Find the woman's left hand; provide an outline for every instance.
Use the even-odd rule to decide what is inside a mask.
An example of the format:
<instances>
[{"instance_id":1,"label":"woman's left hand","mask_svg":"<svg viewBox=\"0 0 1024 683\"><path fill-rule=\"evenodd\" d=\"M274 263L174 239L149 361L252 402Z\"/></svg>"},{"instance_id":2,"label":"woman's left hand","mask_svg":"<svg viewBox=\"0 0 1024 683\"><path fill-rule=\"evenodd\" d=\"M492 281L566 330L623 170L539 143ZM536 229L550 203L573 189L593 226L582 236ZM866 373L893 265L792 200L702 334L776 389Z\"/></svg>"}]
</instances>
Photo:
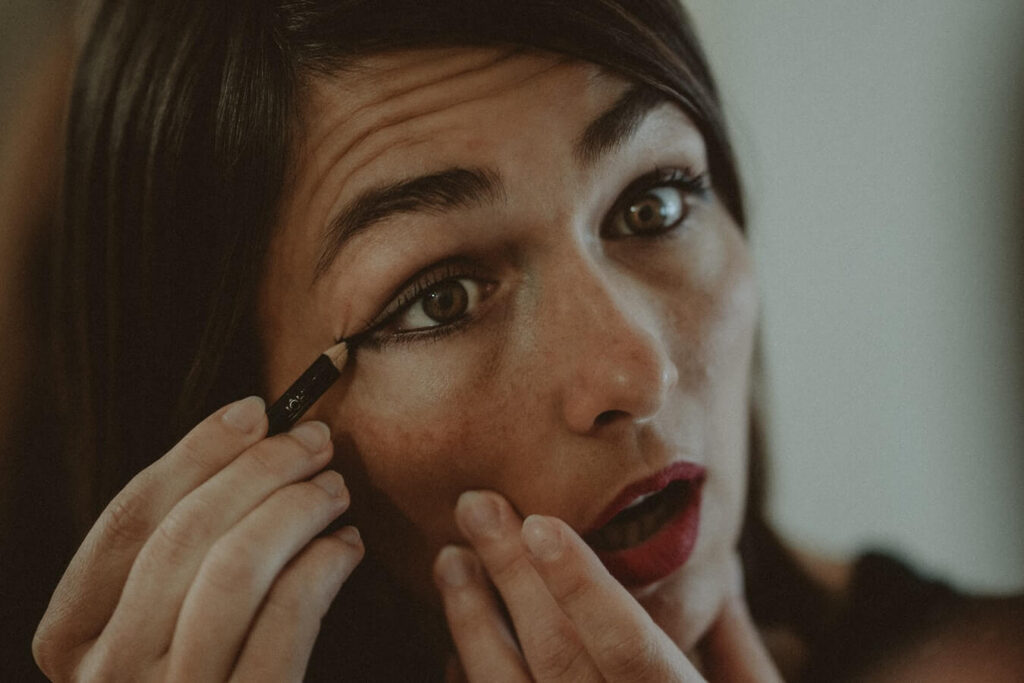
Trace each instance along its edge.
<instances>
[{"instance_id":1,"label":"woman's left hand","mask_svg":"<svg viewBox=\"0 0 1024 683\"><path fill-rule=\"evenodd\" d=\"M474 550L450 546L442 550L435 564L435 575L465 677L470 681L646 681L694 683L707 680L625 589L608 573L594 553L570 527L556 518L533 515L524 522L504 498L492 492L464 493L456 508L456 522ZM705 674L713 681L781 681L759 639L739 594L726 603L703 645ZM511 626L487 579L498 591L511 619Z\"/></svg>"}]
</instances>

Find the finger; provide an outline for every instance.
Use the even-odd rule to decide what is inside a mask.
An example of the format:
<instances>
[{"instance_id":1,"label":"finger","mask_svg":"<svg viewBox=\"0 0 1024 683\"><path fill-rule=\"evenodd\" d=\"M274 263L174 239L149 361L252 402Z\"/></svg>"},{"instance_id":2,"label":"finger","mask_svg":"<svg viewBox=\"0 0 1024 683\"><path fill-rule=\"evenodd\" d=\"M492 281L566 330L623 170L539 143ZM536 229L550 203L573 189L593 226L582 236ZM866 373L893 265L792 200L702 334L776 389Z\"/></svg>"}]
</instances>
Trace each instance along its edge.
<instances>
[{"instance_id":1,"label":"finger","mask_svg":"<svg viewBox=\"0 0 1024 683\"><path fill-rule=\"evenodd\" d=\"M182 499L160 523L140 552L130 572L120 602L99 640L101 644L132 658L158 656L165 652L171 639L182 603L204 559L216 541L273 493L285 486L308 478L328 464L332 453L329 428L322 423L306 422L295 427L291 432L259 442Z\"/></svg>"},{"instance_id":2,"label":"finger","mask_svg":"<svg viewBox=\"0 0 1024 683\"><path fill-rule=\"evenodd\" d=\"M117 604L126 577L137 554L156 526L179 500L264 436L266 428L265 405L259 397L249 397L222 408L199 424L168 453L134 477L106 507L86 537L70 563L56 589L37 632L33 647L37 657L65 657L70 644L87 642L99 634Z\"/></svg>"},{"instance_id":3,"label":"finger","mask_svg":"<svg viewBox=\"0 0 1024 683\"><path fill-rule=\"evenodd\" d=\"M349 526L314 541L287 566L274 584L243 647L231 677L232 681L245 682L258 680L275 681L299 681L303 679L322 620L341 587L364 556L364 548L357 530Z\"/></svg>"},{"instance_id":4,"label":"finger","mask_svg":"<svg viewBox=\"0 0 1024 683\"><path fill-rule=\"evenodd\" d=\"M720 614L699 648L706 673L711 680L720 680L738 683L761 683L782 682L781 678L755 626L744 601L740 595L728 597Z\"/></svg>"},{"instance_id":5,"label":"finger","mask_svg":"<svg viewBox=\"0 0 1024 683\"><path fill-rule=\"evenodd\" d=\"M517 645L500 610L498 603L485 578L478 559L472 551L449 545L440 551L434 566L435 581L441 593L448 625L459 655L466 681L510 682L529 682L530 677Z\"/></svg>"},{"instance_id":6,"label":"finger","mask_svg":"<svg viewBox=\"0 0 1024 683\"><path fill-rule=\"evenodd\" d=\"M573 625L562 612L527 557L520 535L521 519L504 498L494 492L468 492L461 495L456 507L456 521L476 551L508 610L518 636L523 654L534 678L540 681L575 681L598 680L599 674L579 638Z\"/></svg>"},{"instance_id":7,"label":"finger","mask_svg":"<svg viewBox=\"0 0 1024 683\"><path fill-rule=\"evenodd\" d=\"M574 625L587 651L607 681L674 681L693 683L704 680L690 662L636 601L607 571L593 552L567 524L555 518L532 514L522 525L522 536L532 562L547 589Z\"/></svg>"},{"instance_id":8,"label":"finger","mask_svg":"<svg viewBox=\"0 0 1024 683\"><path fill-rule=\"evenodd\" d=\"M171 679L192 681L225 680L261 605L284 566L335 518L346 509L349 501L348 493L340 474L326 470L310 481L291 485L276 492L264 503L250 513L215 544L204 561L184 601L171 643L170 658Z\"/></svg>"}]
</instances>

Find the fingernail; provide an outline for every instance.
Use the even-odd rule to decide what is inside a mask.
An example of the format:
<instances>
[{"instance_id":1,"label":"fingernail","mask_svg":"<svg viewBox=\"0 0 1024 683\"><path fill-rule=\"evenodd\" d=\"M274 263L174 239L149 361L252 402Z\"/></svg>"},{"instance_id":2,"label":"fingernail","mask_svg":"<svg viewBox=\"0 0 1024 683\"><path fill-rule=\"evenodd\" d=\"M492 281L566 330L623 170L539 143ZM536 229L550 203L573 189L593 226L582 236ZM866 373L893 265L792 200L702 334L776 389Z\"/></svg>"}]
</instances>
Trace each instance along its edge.
<instances>
[{"instance_id":1,"label":"fingernail","mask_svg":"<svg viewBox=\"0 0 1024 683\"><path fill-rule=\"evenodd\" d=\"M338 472L331 470L323 471L310 481L334 497L340 497L345 489L345 483L343 477Z\"/></svg>"},{"instance_id":2,"label":"fingernail","mask_svg":"<svg viewBox=\"0 0 1024 683\"><path fill-rule=\"evenodd\" d=\"M481 492L470 491L462 494L456 506L464 508L463 520L466 524L468 532L475 536L496 536L500 528L500 512L492 496Z\"/></svg>"},{"instance_id":3,"label":"fingernail","mask_svg":"<svg viewBox=\"0 0 1024 683\"><path fill-rule=\"evenodd\" d=\"M357 548L362 546L361 535L355 527L347 526L338 530L335 534L336 537L349 545Z\"/></svg>"},{"instance_id":4,"label":"fingernail","mask_svg":"<svg viewBox=\"0 0 1024 683\"><path fill-rule=\"evenodd\" d=\"M459 588L468 584L471 579L471 570L464 552L454 546L446 546L440 551L437 561L438 573L445 584L452 588Z\"/></svg>"},{"instance_id":5,"label":"fingernail","mask_svg":"<svg viewBox=\"0 0 1024 683\"><path fill-rule=\"evenodd\" d=\"M243 433L249 433L255 430L263 421L265 414L265 404L262 398L255 396L251 396L236 402L227 409L222 416L222 420L235 429Z\"/></svg>"},{"instance_id":6,"label":"fingernail","mask_svg":"<svg viewBox=\"0 0 1024 683\"><path fill-rule=\"evenodd\" d=\"M311 453L321 453L326 447L330 438L330 431L328 427L325 423L317 421L308 421L300 424L295 427L289 432L291 436L297 440Z\"/></svg>"},{"instance_id":7,"label":"fingernail","mask_svg":"<svg viewBox=\"0 0 1024 683\"><path fill-rule=\"evenodd\" d=\"M562 547L561 531L548 519L539 515L531 515L524 522L522 530L522 538L530 554L540 560L549 562L557 559L561 553Z\"/></svg>"}]
</instances>

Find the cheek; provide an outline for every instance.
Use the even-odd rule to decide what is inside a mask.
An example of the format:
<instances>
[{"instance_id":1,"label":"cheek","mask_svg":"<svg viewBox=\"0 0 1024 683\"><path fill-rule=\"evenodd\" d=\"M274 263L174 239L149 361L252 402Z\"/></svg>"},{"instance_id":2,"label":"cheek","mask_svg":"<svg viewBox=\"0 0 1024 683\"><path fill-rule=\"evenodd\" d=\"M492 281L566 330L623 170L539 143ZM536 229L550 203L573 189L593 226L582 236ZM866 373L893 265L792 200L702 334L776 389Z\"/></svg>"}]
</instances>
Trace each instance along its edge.
<instances>
[{"instance_id":1,"label":"cheek","mask_svg":"<svg viewBox=\"0 0 1024 683\"><path fill-rule=\"evenodd\" d=\"M708 347L711 351L706 360L707 381L709 389L708 403L713 422L709 435L710 450L718 455L714 475L708 482L708 492L723 501L722 517L718 521L717 537L731 548L738 537L746 495L748 462L751 378L751 369L758 309L758 297L748 250L745 242L737 232L727 236L725 264L708 334Z\"/></svg>"},{"instance_id":2,"label":"cheek","mask_svg":"<svg viewBox=\"0 0 1024 683\"><path fill-rule=\"evenodd\" d=\"M387 499L393 508L416 525L433 542L454 532L451 512L460 493L471 488L502 488L510 475L509 466L516 461L510 457L528 437L523 429L524 421L522 393L528 385L509 382L495 360L496 352L475 348L466 338L431 356L431 345L369 355L338 409L334 427L346 434L358 466L365 472L365 484Z\"/></svg>"}]
</instances>

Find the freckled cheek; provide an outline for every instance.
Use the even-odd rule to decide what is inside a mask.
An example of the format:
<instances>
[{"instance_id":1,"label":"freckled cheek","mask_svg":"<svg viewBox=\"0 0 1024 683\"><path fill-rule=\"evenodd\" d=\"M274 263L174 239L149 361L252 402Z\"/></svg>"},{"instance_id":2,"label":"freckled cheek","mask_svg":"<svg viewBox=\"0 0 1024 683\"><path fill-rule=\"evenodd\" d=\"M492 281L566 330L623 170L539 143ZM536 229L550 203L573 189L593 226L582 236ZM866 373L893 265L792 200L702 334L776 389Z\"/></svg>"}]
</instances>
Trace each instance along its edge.
<instances>
[{"instance_id":1,"label":"freckled cheek","mask_svg":"<svg viewBox=\"0 0 1024 683\"><path fill-rule=\"evenodd\" d=\"M438 361L431 363L385 363L383 357L364 382L356 381L350 386L339 418L352 440L370 484L430 536L444 533L451 528L451 512L459 495L468 488L505 488L506 482L515 479L514 456L528 439L521 414L513 408L517 402L512 384L481 370L479 365Z\"/></svg>"}]
</instances>

